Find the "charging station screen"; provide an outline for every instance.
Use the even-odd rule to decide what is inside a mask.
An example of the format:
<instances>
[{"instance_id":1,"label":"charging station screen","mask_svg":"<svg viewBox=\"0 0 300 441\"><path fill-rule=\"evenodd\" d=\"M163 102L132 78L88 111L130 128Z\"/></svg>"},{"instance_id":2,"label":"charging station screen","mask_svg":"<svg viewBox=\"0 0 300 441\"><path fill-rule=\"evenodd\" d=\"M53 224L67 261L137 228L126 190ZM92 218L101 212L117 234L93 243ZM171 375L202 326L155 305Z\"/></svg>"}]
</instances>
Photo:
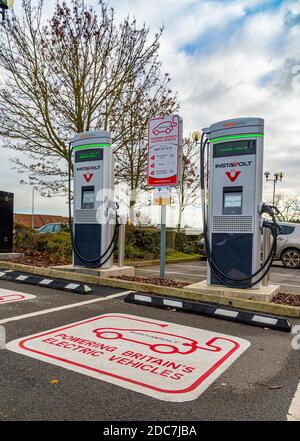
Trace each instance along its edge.
<instances>
[{"instance_id":1,"label":"charging station screen","mask_svg":"<svg viewBox=\"0 0 300 441\"><path fill-rule=\"evenodd\" d=\"M230 194L225 194L224 206L227 208L232 207L241 207L241 200L242 202L241 194L236 194L228 193Z\"/></svg>"},{"instance_id":2,"label":"charging station screen","mask_svg":"<svg viewBox=\"0 0 300 441\"><path fill-rule=\"evenodd\" d=\"M82 209L92 209L94 208L95 198L95 194L94 190L89 189L87 190L83 190L82 193Z\"/></svg>"},{"instance_id":3,"label":"charging station screen","mask_svg":"<svg viewBox=\"0 0 300 441\"><path fill-rule=\"evenodd\" d=\"M242 214L242 193L240 192L235 192L237 193L231 192L226 193L225 191L224 195L223 206L223 214Z\"/></svg>"},{"instance_id":4,"label":"charging station screen","mask_svg":"<svg viewBox=\"0 0 300 441\"><path fill-rule=\"evenodd\" d=\"M97 161L102 160L103 160L103 149L99 149L94 149L80 150L75 152L75 162Z\"/></svg>"},{"instance_id":5,"label":"charging station screen","mask_svg":"<svg viewBox=\"0 0 300 441\"><path fill-rule=\"evenodd\" d=\"M213 157L221 157L241 155L247 155L256 153L256 140L239 140L237 141L223 142L214 144L213 149Z\"/></svg>"}]
</instances>

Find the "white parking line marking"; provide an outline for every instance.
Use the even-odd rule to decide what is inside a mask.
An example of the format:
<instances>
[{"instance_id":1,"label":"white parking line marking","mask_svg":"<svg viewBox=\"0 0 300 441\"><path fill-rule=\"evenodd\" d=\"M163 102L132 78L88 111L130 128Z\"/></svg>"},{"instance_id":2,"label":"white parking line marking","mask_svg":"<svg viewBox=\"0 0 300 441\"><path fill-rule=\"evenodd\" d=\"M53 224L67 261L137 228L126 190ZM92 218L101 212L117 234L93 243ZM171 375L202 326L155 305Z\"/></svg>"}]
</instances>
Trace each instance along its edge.
<instances>
[{"instance_id":1,"label":"white parking line marking","mask_svg":"<svg viewBox=\"0 0 300 441\"><path fill-rule=\"evenodd\" d=\"M166 273L169 274L174 274L187 276L191 276L195 278L197 278L200 274L185 273L174 271L168 271L167 269ZM137 269L140 271L147 272L160 273L160 271L158 270L147 270L139 268ZM206 276L206 271L205 274Z\"/></svg>"},{"instance_id":2,"label":"white parking line marking","mask_svg":"<svg viewBox=\"0 0 300 441\"><path fill-rule=\"evenodd\" d=\"M288 412L287 419L289 421L300 421L300 383L299 381L298 387L295 394Z\"/></svg>"},{"instance_id":3,"label":"white parking line marking","mask_svg":"<svg viewBox=\"0 0 300 441\"><path fill-rule=\"evenodd\" d=\"M300 288L300 280L294 284L287 284L283 281L286 276L286 280L290 281L290 275L285 275L271 272L271 282L272 281L284 287ZM179 276L187 276L194 279L204 280L206 277L206 270L204 267L200 267L197 269L202 270L197 273L199 274L191 273L185 273L177 271L166 271L166 274L175 274ZM160 272L159 270L151 269L145 269L141 267L142 268L137 268L137 271L140 272L159 273ZM280 280L274 280L277 278L272 276L277 276L281 278ZM299 277L300 279L300 276L293 276L293 278L295 277Z\"/></svg>"},{"instance_id":4,"label":"white parking line marking","mask_svg":"<svg viewBox=\"0 0 300 441\"><path fill-rule=\"evenodd\" d=\"M289 278L287 279L291 278L291 274L277 273L271 271L271 276L275 276ZM300 275L295 274L295 276L293 273L292 277L295 278L300 278Z\"/></svg>"},{"instance_id":5,"label":"white parking line marking","mask_svg":"<svg viewBox=\"0 0 300 441\"><path fill-rule=\"evenodd\" d=\"M185 270L190 270L194 269L199 271L200 270L204 272L206 272L207 265L201 265L197 266L193 265L179 265L178 267L179 271L168 271L168 267L172 266L172 270L174 270L174 266L177 264L167 264L166 268L168 273L172 274L193 275L197 276L197 274L193 273L189 273L181 272L180 270L184 269ZM290 274L274 272L271 270L270 272L271 276L276 276L286 278L290 279L291 275ZM137 268L138 271L152 272L156 272L159 273L159 270L155 269L146 269L143 267ZM293 274L293 278L299 278L300 280L300 274Z\"/></svg>"},{"instance_id":6,"label":"white parking line marking","mask_svg":"<svg viewBox=\"0 0 300 441\"><path fill-rule=\"evenodd\" d=\"M34 312L1 320L0 321L0 325L10 322L15 321L46 314L54 312L73 308L83 306L85 305L103 301L108 300L126 295L131 293L134 291L123 291L123 292L99 298L81 302L66 305L54 308L47 309Z\"/></svg>"},{"instance_id":7,"label":"white parking line marking","mask_svg":"<svg viewBox=\"0 0 300 441\"><path fill-rule=\"evenodd\" d=\"M205 265L200 263L199 265L183 265L182 268L195 269L196 269L196 270L200 268L201 269L205 269L208 267Z\"/></svg>"},{"instance_id":8,"label":"white parking line marking","mask_svg":"<svg viewBox=\"0 0 300 441\"><path fill-rule=\"evenodd\" d=\"M183 270L188 269L188 270L193 269L199 270L200 269L205 269L206 271L207 266L205 265L178 265L178 266L175 264L167 264L167 267L171 267L172 266L176 268L178 267L179 268Z\"/></svg>"}]
</instances>

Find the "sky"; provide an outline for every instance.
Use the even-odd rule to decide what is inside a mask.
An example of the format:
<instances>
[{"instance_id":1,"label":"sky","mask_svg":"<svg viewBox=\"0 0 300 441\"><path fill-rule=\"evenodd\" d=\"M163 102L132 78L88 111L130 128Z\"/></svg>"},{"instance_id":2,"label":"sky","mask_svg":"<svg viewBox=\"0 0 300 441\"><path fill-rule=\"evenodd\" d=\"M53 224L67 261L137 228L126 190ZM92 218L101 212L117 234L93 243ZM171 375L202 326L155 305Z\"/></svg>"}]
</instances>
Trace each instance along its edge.
<instances>
[{"instance_id":1,"label":"sky","mask_svg":"<svg viewBox=\"0 0 300 441\"><path fill-rule=\"evenodd\" d=\"M185 135L221 120L244 116L257 116L265 119L265 148L264 169L271 172L284 171L283 181L277 185L277 191L281 193L300 196L300 12L300 0L110 0L109 4L115 9L116 20L120 20L129 14L137 19L140 24L146 23L153 34L163 25L164 29L160 49L160 58L163 64L162 70L171 74L171 88L177 91L181 106L179 114L183 117ZM15 192L15 211L23 213L31 211L31 188L18 184L21 178L10 167L9 158L15 153L0 149L0 189ZM67 210L65 198L59 197L45 199L36 195L36 209L41 213L66 214ZM264 186L264 199L270 199L272 191L272 184L267 182ZM186 219L187 224L192 214L193 207L187 211ZM15 0L15 11L20 12L20 0ZM47 0L47 8L55 4L55 0ZM97 6L97 0L91 0L87 2Z\"/></svg>"}]
</instances>

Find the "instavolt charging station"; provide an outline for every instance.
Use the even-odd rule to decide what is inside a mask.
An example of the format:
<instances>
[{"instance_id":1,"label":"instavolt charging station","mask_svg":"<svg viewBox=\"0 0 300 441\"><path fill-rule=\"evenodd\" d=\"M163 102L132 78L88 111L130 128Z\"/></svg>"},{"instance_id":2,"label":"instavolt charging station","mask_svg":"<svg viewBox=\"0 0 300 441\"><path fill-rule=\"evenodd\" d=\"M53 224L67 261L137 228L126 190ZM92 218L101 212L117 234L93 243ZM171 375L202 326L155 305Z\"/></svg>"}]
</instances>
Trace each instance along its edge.
<instances>
[{"instance_id":1,"label":"instavolt charging station","mask_svg":"<svg viewBox=\"0 0 300 441\"><path fill-rule=\"evenodd\" d=\"M74 151L73 224L71 228L73 251L73 264L77 266L111 268L113 259L112 253L117 239L118 227L118 218L116 206L112 198L114 182L113 160L111 144L111 136L109 132L91 131L77 134L71 141L70 145L71 149L69 156L71 162L71 156Z\"/></svg>"},{"instance_id":2,"label":"instavolt charging station","mask_svg":"<svg viewBox=\"0 0 300 441\"><path fill-rule=\"evenodd\" d=\"M262 202L263 161L264 141L264 120L260 118L251 118L247 117L228 120L215 123L208 128L203 129L201 141L201 188L203 223L203 230L208 264L207 279L207 286L223 286L231 288L260 288L260 283L269 271L275 255L278 229L275 216L276 208ZM262 235L265 228L270 229L273 237L272 245L265 260L261 263L261 251ZM262 217L262 213L267 213L271 219L267 220Z\"/></svg>"},{"instance_id":3,"label":"instavolt charging station","mask_svg":"<svg viewBox=\"0 0 300 441\"><path fill-rule=\"evenodd\" d=\"M112 275L134 275L134 267L124 266L125 226L118 212L118 205L114 200L114 168L113 151L110 132L104 131L88 131L76 134L70 141L69 148L69 209L70 229L73 252L73 265L68 266L65 270L94 274L101 277L108 277ZM116 246L118 242L118 265L113 264L113 252ZM71 183L72 179L72 166L74 180L72 197ZM73 221L72 218L72 205L73 207Z\"/></svg>"}]
</instances>

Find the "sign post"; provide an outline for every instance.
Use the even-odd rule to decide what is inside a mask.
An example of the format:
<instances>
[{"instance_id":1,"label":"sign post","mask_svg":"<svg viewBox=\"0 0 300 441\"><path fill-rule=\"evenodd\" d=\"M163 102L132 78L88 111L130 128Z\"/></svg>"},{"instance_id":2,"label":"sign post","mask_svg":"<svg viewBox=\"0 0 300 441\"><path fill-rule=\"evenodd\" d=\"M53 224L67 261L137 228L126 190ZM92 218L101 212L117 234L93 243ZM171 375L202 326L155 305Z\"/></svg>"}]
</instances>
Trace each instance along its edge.
<instances>
[{"instance_id":1,"label":"sign post","mask_svg":"<svg viewBox=\"0 0 300 441\"><path fill-rule=\"evenodd\" d=\"M166 243L166 206L171 204L171 187L156 187L154 190L154 205L161 205L161 219L160 226L161 224L160 243L160 278L163 279L165 278L165 265Z\"/></svg>"},{"instance_id":2,"label":"sign post","mask_svg":"<svg viewBox=\"0 0 300 441\"><path fill-rule=\"evenodd\" d=\"M160 278L163 279L165 278L165 270L166 250L166 205L161 205L161 222L160 243Z\"/></svg>"},{"instance_id":3,"label":"sign post","mask_svg":"<svg viewBox=\"0 0 300 441\"><path fill-rule=\"evenodd\" d=\"M171 205L171 187L156 187L154 190L154 205L161 205L159 206L167 205Z\"/></svg>"},{"instance_id":4,"label":"sign post","mask_svg":"<svg viewBox=\"0 0 300 441\"><path fill-rule=\"evenodd\" d=\"M149 150L148 163L148 179L147 177L148 186L155 187L159 187L161 191L166 187L175 187L179 184L182 168L180 162L182 159L182 119L177 115L168 115L152 118L148 124L148 146ZM165 262L166 240L166 202L163 204L163 197L159 197L161 208L161 223L160 246L160 278L164 280L165 274Z\"/></svg>"}]
</instances>

